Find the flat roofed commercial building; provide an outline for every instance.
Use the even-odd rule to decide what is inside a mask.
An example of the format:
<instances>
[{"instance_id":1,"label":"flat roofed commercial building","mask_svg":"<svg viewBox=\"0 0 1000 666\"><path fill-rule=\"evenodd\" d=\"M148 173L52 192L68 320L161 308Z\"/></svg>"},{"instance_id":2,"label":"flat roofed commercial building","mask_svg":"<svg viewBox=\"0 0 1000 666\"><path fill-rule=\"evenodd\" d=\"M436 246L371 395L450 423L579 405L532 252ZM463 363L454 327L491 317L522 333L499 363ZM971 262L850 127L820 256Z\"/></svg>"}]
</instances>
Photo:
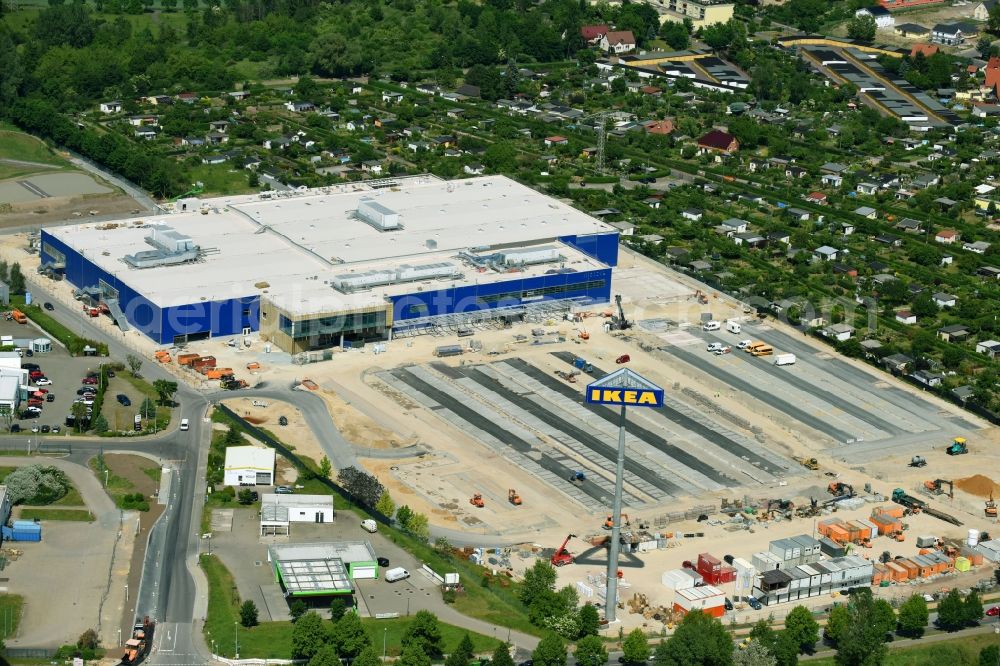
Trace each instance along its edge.
<instances>
[{"instance_id":1,"label":"flat roofed commercial building","mask_svg":"<svg viewBox=\"0 0 1000 666\"><path fill-rule=\"evenodd\" d=\"M273 485L274 479L275 457L275 449L253 446L236 446L226 448L224 467L224 486L250 486L261 485L266 486Z\"/></svg>"},{"instance_id":2,"label":"flat roofed commercial building","mask_svg":"<svg viewBox=\"0 0 1000 666\"><path fill-rule=\"evenodd\" d=\"M723 0L650 0L646 3L658 12L661 25L669 21L676 22L682 22L686 19L690 19L695 29L718 23L726 23L734 16L734 3Z\"/></svg>"},{"instance_id":3,"label":"flat roofed commercial building","mask_svg":"<svg viewBox=\"0 0 1000 666\"><path fill-rule=\"evenodd\" d=\"M324 348L359 339L383 339L393 332L438 316L522 306L539 301L578 299L596 303L609 301L611 268L617 264L618 232L614 228L568 205L499 175L447 182L424 176L322 188L283 197L269 193L204 200L180 200L170 214L121 222L70 226L42 231L42 264L64 273L71 285L99 294L121 325L134 327L162 344L259 332L290 353Z\"/></svg>"},{"instance_id":4,"label":"flat roofed commercial building","mask_svg":"<svg viewBox=\"0 0 1000 666\"><path fill-rule=\"evenodd\" d=\"M377 579L378 566L375 554L370 543L365 541L286 545L273 545L268 548L268 558L275 575L275 581L284 588L286 596L316 596L352 594L354 589L353 579Z\"/></svg>"},{"instance_id":5,"label":"flat roofed commercial building","mask_svg":"<svg viewBox=\"0 0 1000 666\"><path fill-rule=\"evenodd\" d=\"M328 495L272 494L264 494L261 499L261 507L260 530L261 536L270 535L288 535L290 523L332 523L335 516L333 497Z\"/></svg>"}]
</instances>

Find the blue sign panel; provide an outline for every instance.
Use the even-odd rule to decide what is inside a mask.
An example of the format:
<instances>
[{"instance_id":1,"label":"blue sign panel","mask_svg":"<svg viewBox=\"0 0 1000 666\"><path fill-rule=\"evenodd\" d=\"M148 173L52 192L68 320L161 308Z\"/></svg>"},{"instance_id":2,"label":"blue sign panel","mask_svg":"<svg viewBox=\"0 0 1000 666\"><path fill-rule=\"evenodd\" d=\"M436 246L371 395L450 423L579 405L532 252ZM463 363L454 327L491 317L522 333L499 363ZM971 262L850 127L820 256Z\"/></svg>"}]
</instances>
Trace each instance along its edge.
<instances>
[{"instance_id":1,"label":"blue sign panel","mask_svg":"<svg viewBox=\"0 0 1000 666\"><path fill-rule=\"evenodd\" d=\"M664 402L664 390L648 380L627 368L623 368L588 385L585 394L586 401L591 404L598 404L626 406L662 407Z\"/></svg>"}]
</instances>

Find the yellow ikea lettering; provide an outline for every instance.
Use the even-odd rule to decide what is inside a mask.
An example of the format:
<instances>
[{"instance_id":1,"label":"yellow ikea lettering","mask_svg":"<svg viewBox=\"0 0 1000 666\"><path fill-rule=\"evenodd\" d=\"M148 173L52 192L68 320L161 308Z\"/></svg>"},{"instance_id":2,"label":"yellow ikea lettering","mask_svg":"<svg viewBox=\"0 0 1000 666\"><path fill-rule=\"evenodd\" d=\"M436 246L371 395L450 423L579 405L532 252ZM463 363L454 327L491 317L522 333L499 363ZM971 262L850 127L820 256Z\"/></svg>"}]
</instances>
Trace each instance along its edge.
<instances>
[{"instance_id":1,"label":"yellow ikea lettering","mask_svg":"<svg viewBox=\"0 0 1000 666\"><path fill-rule=\"evenodd\" d=\"M641 405L646 404L655 405L657 401L655 393L651 391L640 393L637 403Z\"/></svg>"},{"instance_id":2,"label":"yellow ikea lettering","mask_svg":"<svg viewBox=\"0 0 1000 666\"><path fill-rule=\"evenodd\" d=\"M621 398L620 395L621 391L617 390L605 390L603 394L603 401L610 402L621 402Z\"/></svg>"},{"instance_id":3,"label":"yellow ikea lettering","mask_svg":"<svg viewBox=\"0 0 1000 666\"><path fill-rule=\"evenodd\" d=\"M638 395L637 391L624 391L624 399L623 401L627 404L636 404Z\"/></svg>"}]
</instances>

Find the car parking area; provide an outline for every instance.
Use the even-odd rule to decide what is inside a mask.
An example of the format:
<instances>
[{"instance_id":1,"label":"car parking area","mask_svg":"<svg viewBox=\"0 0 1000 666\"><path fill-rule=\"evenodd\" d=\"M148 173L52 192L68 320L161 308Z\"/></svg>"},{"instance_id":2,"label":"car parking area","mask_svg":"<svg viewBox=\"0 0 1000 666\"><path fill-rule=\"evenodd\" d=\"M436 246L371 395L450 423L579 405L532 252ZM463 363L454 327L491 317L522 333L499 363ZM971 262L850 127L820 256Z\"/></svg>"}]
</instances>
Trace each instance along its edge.
<instances>
[{"instance_id":1,"label":"car parking area","mask_svg":"<svg viewBox=\"0 0 1000 666\"><path fill-rule=\"evenodd\" d=\"M13 418L12 430L30 433L37 427L37 435L44 437L58 436L66 432L65 419L70 414L73 402L80 397L76 392L82 385L81 380L89 372L97 372L103 359L96 357L73 357L54 340L51 352L22 356L22 366L34 370L35 365L45 379L39 382L38 375L29 382L36 391L28 396L36 398L30 403L40 409L36 416L28 418ZM15 338L36 337L45 337L45 333L30 324L22 325L12 321L0 321L0 335L10 335ZM26 402L21 405L22 411L30 405ZM58 432L53 433L52 428L58 428Z\"/></svg>"},{"instance_id":2,"label":"car parking area","mask_svg":"<svg viewBox=\"0 0 1000 666\"><path fill-rule=\"evenodd\" d=\"M234 504L232 508L214 510L213 517L220 512L232 513L231 520L213 520L212 537L202 539L202 551L217 555L234 577L241 599L252 599L260 611L262 621L290 619L288 603L268 561L267 546L275 544L301 544L343 541L367 541L371 543L378 558L386 558L389 564L380 564L378 579L354 580L358 612L365 617L386 613L398 613L402 615L443 603L435 582L418 573L420 562L378 533L369 533L360 527L361 518L351 512L338 511L333 523L293 523L287 536L260 536L260 504L246 507ZM408 579L391 583L382 579L386 568L403 567L412 574ZM317 599L303 598L320 610L329 608L330 598L322 597ZM259 487L261 493L270 491Z\"/></svg>"}]
</instances>

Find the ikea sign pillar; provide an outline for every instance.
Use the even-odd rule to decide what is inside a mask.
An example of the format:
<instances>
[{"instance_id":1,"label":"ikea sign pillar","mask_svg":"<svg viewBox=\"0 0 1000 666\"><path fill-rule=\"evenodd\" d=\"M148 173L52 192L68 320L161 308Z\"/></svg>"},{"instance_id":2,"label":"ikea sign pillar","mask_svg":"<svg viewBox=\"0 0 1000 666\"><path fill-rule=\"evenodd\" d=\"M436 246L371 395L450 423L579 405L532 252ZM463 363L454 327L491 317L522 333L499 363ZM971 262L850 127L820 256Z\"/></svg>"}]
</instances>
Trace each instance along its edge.
<instances>
[{"instance_id":1,"label":"ikea sign pillar","mask_svg":"<svg viewBox=\"0 0 1000 666\"><path fill-rule=\"evenodd\" d=\"M612 623L616 621L618 578L618 561L620 549L621 518L625 453L626 407L630 406L645 407L663 407L664 390L628 368L622 368L586 386L586 401L591 404L600 404L620 407L619 428L614 500L612 518L612 530L607 572L607 582L605 616L607 622Z\"/></svg>"}]
</instances>

